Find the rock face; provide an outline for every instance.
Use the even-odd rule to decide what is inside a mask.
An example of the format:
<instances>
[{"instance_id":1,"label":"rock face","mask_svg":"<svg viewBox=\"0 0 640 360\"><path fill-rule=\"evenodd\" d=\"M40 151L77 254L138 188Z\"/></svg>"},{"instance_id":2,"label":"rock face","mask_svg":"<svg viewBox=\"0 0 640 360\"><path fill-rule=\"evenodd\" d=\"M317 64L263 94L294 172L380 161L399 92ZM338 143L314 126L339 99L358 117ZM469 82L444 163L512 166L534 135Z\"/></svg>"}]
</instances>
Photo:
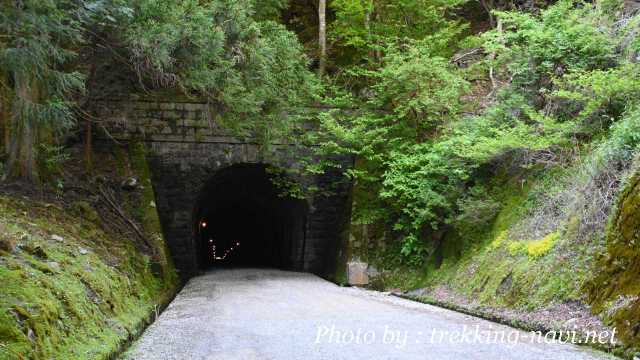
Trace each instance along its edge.
<instances>
[{"instance_id":1,"label":"rock face","mask_svg":"<svg viewBox=\"0 0 640 360\"><path fill-rule=\"evenodd\" d=\"M616 209L611 218L607 235L607 251L599 264L599 272L593 281L588 285L589 299L595 311L602 314L616 326L624 343L636 350L640 349L640 285L638 281L638 274L640 274L640 169L637 169L635 174L628 182L624 190L619 197Z\"/></svg>"},{"instance_id":2,"label":"rock face","mask_svg":"<svg viewBox=\"0 0 640 360\"><path fill-rule=\"evenodd\" d=\"M9 233L6 227L2 224L0 224L0 251L4 251L10 253L14 251L17 245L16 239L12 237Z\"/></svg>"},{"instance_id":3,"label":"rock face","mask_svg":"<svg viewBox=\"0 0 640 360\"><path fill-rule=\"evenodd\" d=\"M358 286L363 286L369 284L368 268L368 264L360 261L352 261L347 264L347 280L349 285Z\"/></svg>"},{"instance_id":4,"label":"rock face","mask_svg":"<svg viewBox=\"0 0 640 360\"><path fill-rule=\"evenodd\" d=\"M121 188L128 191L135 190L138 186L138 181L136 178L132 177L125 179L121 184Z\"/></svg>"},{"instance_id":5,"label":"rock face","mask_svg":"<svg viewBox=\"0 0 640 360\"><path fill-rule=\"evenodd\" d=\"M624 4L625 6L625 12L630 13L635 13L639 11L640 11L640 0L625 0Z\"/></svg>"},{"instance_id":6,"label":"rock face","mask_svg":"<svg viewBox=\"0 0 640 360\"><path fill-rule=\"evenodd\" d=\"M59 242L64 242L64 238L63 237L56 234L52 234L51 237L52 240Z\"/></svg>"}]
</instances>

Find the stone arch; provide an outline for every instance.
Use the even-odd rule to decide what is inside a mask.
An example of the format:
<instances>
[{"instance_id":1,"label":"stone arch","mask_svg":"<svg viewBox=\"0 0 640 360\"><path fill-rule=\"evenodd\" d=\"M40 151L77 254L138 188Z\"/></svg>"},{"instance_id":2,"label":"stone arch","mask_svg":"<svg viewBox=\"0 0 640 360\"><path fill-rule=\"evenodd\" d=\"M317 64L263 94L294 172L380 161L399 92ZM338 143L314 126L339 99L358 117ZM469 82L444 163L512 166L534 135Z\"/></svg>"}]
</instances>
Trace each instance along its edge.
<instances>
[{"instance_id":1,"label":"stone arch","mask_svg":"<svg viewBox=\"0 0 640 360\"><path fill-rule=\"evenodd\" d=\"M202 189L217 171L240 164L259 164L268 163L282 170L300 170L311 157L313 161L326 160L313 155L312 145L302 145L281 140L269 143L267 147L261 146L252 138L239 138L217 125L209 104L187 99L173 100L163 97L133 94L129 98L107 99L94 99L92 109L103 122L105 133L98 132L96 142L102 141L110 145L114 139L125 143L132 140L145 142L152 184L156 199L155 204L157 208L165 238L180 277L185 280L199 272L198 251L198 241L194 235L193 225L195 220L194 207L198 200ZM311 272L332 279L345 258L346 236L350 213L350 183L341 180L340 170L334 169L322 174L295 175L293 179L304 186L313 186L329 196L311 194L307 199L307 212L305 230L305 245L296 259L287 265L294 270ZM344 169L353 166L353 157L341 157L331 160Z\"/></svg>"}]
</instances>

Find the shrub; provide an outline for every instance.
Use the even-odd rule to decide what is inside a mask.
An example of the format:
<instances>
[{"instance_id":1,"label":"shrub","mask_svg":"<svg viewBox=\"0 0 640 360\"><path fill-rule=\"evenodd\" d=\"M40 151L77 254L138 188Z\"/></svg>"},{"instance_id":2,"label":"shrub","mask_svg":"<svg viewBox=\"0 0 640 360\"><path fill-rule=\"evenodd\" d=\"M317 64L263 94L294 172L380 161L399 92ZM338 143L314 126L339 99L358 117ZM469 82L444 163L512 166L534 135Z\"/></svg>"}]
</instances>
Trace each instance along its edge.
<instances>
[{"instance_id":1,"label":"shrub","mask_svg":"<svg viewBox=\"0 0 640 360\"><path fill-rule=\"evenodd\" d=\"M425 245L417 236L413 235L409 235L403 239L401 250L401 254L404 257L405 261L408 265L416 267L422 265L425 259L425 256L427 252Z\"/></svg>"},{"instance_id":2,"label":"shrub","mask_svg":"<svg viewBox=\"0 0 640 360\"><path fill-rule=\"evenodd\" d=\"M496 64L507 68L507 76L511 77L512 88L525 94L532 102L542 92L553 89L553 78L568 72L608 68L615 63L615 40L607 33L600 30L601 14L594 11L593 5L569 0L563 0L543 11L540 16L517 12L497 12L498 17L503 24L503 28L488 32L484 35L485 43L488 52L497 54Z\"/></svg>"},{"instance_id":3,"label":"shrub","mask_svg":"<svg viewBox=\"0 0 640 360\"><path fill-rule=\"evenodd\" d=\"M481 227L488 224L496 217L500 207L500 203L496 201L488 195L486 188L479 186L475 186L470 189L468 194L457 201L458 211L459 213L455 219L456 226L461 228L468 227L474 228Z\"/></svg>"},{"instance_id":4,"label":"shrub","mask_svg":"<svg viewBox=\"0 0 640 360\"><path fill-rule=\"evenodd\" d=\"M629 64L618 68L613 69L576 72L565 77L561 84L563 89L555 92L556 96L575 101L581 105L582 110L579 116L583 119L598 114L604 115L606 124L608 119L617 119L625 110L631 104L640 96L640 67L635 64Z\"/></svg>"},{"instance_id":5,"label":"shrub","mask_svg":"<svg viewBox=\"0 0 640 360\"><path fill-rule=\"evenodd\" d=\"M632 109L625 113L621 120L612 125L608 136L594 146L589 155L583 160L578 162L570 169L559 174L548 173L550 177L550 182L542 181L531 192L535 196L532 213L515 226L514 232L520 238L535 235L539 236L554 230L573 219L577 226L571 234L579 240L596 239L600 237L607 223L611 208L618 193L620 186L629 175L630 169L640 145L640 110Z\"/></svg>"},{"instance_id":6,"label":"shrub","mask_svg":"<svg viewBox=\"0 0 640 360\"><path fill-rule=\"evenodd\" d=\"M526 251L530 258L537 258L546 255L553 247L560 236L559 232L556 231L549 234L543 238L538 240L529 242L526 246Z\"/></svg>"}]
</instances>

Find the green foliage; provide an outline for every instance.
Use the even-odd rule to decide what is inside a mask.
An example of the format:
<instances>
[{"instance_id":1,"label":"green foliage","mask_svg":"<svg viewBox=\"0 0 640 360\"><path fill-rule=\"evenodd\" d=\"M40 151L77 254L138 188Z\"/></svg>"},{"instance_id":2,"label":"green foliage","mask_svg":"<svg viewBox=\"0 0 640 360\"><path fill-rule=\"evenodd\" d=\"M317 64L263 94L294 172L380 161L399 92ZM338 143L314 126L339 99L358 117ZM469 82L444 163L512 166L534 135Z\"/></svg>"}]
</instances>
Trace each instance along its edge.
<instances>
[{"instance_id":1,"label":"green foliage","mask_svg":"<svg viewBox=\"0 0 640 360\"><path fill-rule=\"evenodd\" d=\"M304 199L305 195L304 191L299 183L293 179L287 174L285 170L274 166L267 166L265 171L268 176L270 181L279 192L278 196L283 198Z\"/></svg>"},{"instance_id":2,"label":"green foliage","mask_svg":"<svg viewBox=\"0 0 640 360\"><path fill-rule=\"evenodd\" d=\"M336 12L335 33L342 45L359 49L361 58L368 58L367 66L349 72L349 88L358 90L349 96L341 95L334 98L336 104L356 106L355 114L322 114L323 152L355 154L366 161L347 174L358 180L357 185L376 192L377 199L356 203L356 215L365 213L368 222L383 220L390 223L403 240L402 255L414 254L422 235L450 223L470 225L490 220L499 205L472 185L480 170L501 159L518 160L518 154L552 153L568 147L583 124L580 120L596 112L610 124L618 119L638 98L637 65L626 65L619 52L622 42L633 43L630 27L615 25L613 8L619 8L619 1L594 5L575 1L561 1L537 14L518 12L497 12L501 26L481 36L485 50L491 55L486 64L496 70L497 83L507 82L506 86L492 90L495 100L479 112L460 100L470 92L464 71L453 68L442 55L451 54L460 33L459 24L442 20L420 26L402 36L369 17L377 11L370 1L344 1L334 2ZM393 30L429 18L428 9L451 9L457 5L433 2L403 25L394 25ZM535 166L534 160L515 164L523 168ZM391 24L395 20L390 10L387 21ZM408 2L403 2L395 8L402 9ZM464 115L469 109L475 115Z\"/></svg>"},{"instance_id":3,"label":"green foliage","mask_svg":"<svg viewBox=\"0 0 640 360\"><path fill-rule=\"evenodd\" d=\"M624 113L621 120L611 127L609 136L598 147L593 153L592 162L594 170L599 167L608 166L615 164L618 166L629 167L638 153L640 145L640 107L635 106Z\"/></svg>"},{"instance_id":4,"label":"green foliage","mask_svg":"<svg viewBox=\"0 0 640 360\"><path fill-rule=\"evenodd\" d=\"M52 176L59 175L62 171L65 162L69 160L70 154L65 151L64 147L60 146L55 146L44 144L40 144L40 149L39 149L41 153L40 158L44 161L43 167L46 171L48 176Z\"/></svg>"},{"instance_id":5,"label":"green foliage","mask_svg":"<svg viewBox=\"0 0 640 360\"><path fill-rule=\"evenodd\" d=\"M449 203L441 194L450 193L455 190L463 173L443 185L440 180L449 173L464 169L450 159L439 156L430 150L435 146L431 139L442 124L458 115L461 108L460 98L467 88L467 84L449 63L440 57L430 57L431 49L425 43L415 43L408 48L388 50L384 61L385 65L377 71L363 72L375 83L371 88L372 96L363 103L364 112L339 120L327 114L322 117L321 131L332 136L323 145L322 150L326 153L345 152L358 155L366 162L350 173L362 185L378 190L379 200L376 204L365 203L369 206L381 206L379 201L384 201L400 218L396 223L396 229L415 234L422 225L437 219L438 207L446 207ZM358 208L357 212L377 213ZM381 186L373 185L381 179Z\"/></svg>"},{"instance_id":6,"label":"green foliage","mask_svg":"<svg viewBox=\"0 0 640 360\"><path fill-rule=\"evenodd\" d=\"M575 72L565 77L562 83L562 89L554 93L557 96L579 102L582 108L580 115L583 119L599 112L603 113L607 116L613 116L617 117L640 96L640 67L636 64L629 64L612 69Z\"/></svg>"},{"instance_id":7,"label":"green foliage","mask_svg":"<svg viewBox=\"0 0 640 360\"><path fill-rule=\"evenodd\" d=\"M422 140L435 130L437 126L455 118L461 108L460 98L468 89L468 85L460 75L453 70L445 58L431 56L434 50L424 42L416 45L398 49L389 49L385 58L385 65L374 75L377 81L371 88L375 95L369 102L372 107L391 111L394 119L402 122L403 127L412 129L405 136L415 136L418 142ZM408 129L398 129L403 133Z\"/></svg>"},{"instance_id":8,"label":"green foliage","mask_svg":"<svg viewBox=\"0 0 640 360\"><path fill-rule=\"evenodd\" d=\"M249 0L204 2L198 1L168 1L146 0L137 3L131 24L127 28L126 37L140 75L152 79L155 86L179 86L190 92L206 96L214 104L223 123L244 135L253 133L268 140L270 133L283 134L290 128L295 112L285 118L281 114L305 103L313 97L315 79L307 69L307 61L295 36L282 26L271 21L257 21L252 17L254 8L265 9ZM276 2L270 5L272 9L281 6L283 2Z\"/></svg>"},{"instance_id":9,"label":"green foliage","mask_svg":"<svg viewBox=\"0 0 640 360\"><path fill-rule=\"evenodd\" d=\"M330 5L336 14L336 20L332 26L331 32L333 39L342 45L359 49L366 50L371 44L373 34L370 29L371 16L374 9L373 1L369 0L335 0Z\"/></svg>"},{"instance_id":10,"label":"green foliage","mask_svg":"<svg viewBox=\"0 0 640 360\"><path fill-rule=\"evenodd\" d=\"M553 89L553 79L568 72L604 69L615 64L615 50L616 42L613 36L601 30L602 14L593 10L593 6L570 0L564 0L543 11L540 16L516 12L497 12L503 28L490 31L483 35L487 51L496 54L496 64L506 69L513 89L526 95L529 101L534 101L537 96Z\"/></svg>"},{"instance_id":11,"label":"green foliage","mask_svg":"<svg viewBox=\"0 0 640 360\"><path fill-rule=\"evenodd\" d=\"M84 77L79 71L67 70L66 65L77 57L72 48L82 43L82 17L86 10L75 1L33 0L35 1L5 2L0 3L0 33L2 37L0 49L0 71L12 79L16 94L13 109L14 116L19 117L20 121L59 130L67 128L73 123L72 103L68 96L84 89Z\"/></svg>"},{"instance_id":12,"label":"green foliage","mask_svg":"<svg viewBox=\"0 0 640 360\"><path fill-rule=\"evenodd\" d=\"M259 21L270 20L277 21L282 12L289 2L289 0L254 0L252 4L252 8L254 12L253 18Z\"/></svg>"},{"instance_id":13,"label":"green foliage","mask_svg":"<svg viewBox=\"0 0 640 360\"><path fill-rule=\"evenodd\" d=\"M457 201L458 214L455 218L455 223L462 232L465 227L470 231L474 229L481 228L492 222L497 215L501 204L492 198L485 187L480 185L477 185L468 190L468 192ZM497 244L501 243L508 234L505 233L503 238L498 238Z\"/></svg>"},{"instance_id":14,"label":"green foliage","mask_svg":"<svg viewBox=\"0 0 640 360\"><path fill-rule=\"evenodd\" d=\"M425 227L435 229L456 218L458 201L466 192L465 185L480 166L509 151L520 149L538 150L546 148L560 141L564 132L564 127L530 109L519 98L507 97L504 101L491 108L481 117L448 121L447 128L435 125L429 129L442 132L436 136L432 134L426 136L425 142L419 142L414 138L417 132L413 128L393 119L401 120L407 112L401 111L395 116L360 117L353 120L354 128L337 127L335 122L327 122L344 143L351 140L358 140L350 143L357 154L378 165L364 170L364 174L355 173L367 183L374 182L376 172L380 172L381 184L377 191L384 205L367 203L368 206L384 206L395 221L394 229L407 235L407 239L414 239ZM468 211L475 206L486 213L484 217L489 218L498 205L488 200L481 200L482 194L472 194L476 201L460 202ZM460 95L447 101L459 99ZM451 91L444 87L443 92Z\"/></svg>"},{"instance_id":15,"label":"green foliage","mask_svg":"<svg viewBox=\"0 0 640 360\"><path fill-rule=\"evenodd\" d=\"M343 63L358 64L364 60L375 63L381 51L391 44L401 43L411 39L416 40L421 40L436 34L445 35L448 41L448 46L441 47L442 55L450 54L453 40L458 37L465 27L447 15L467 0L408 0L394 1L348 0L334 0L330 5L334 11L336 19L331 26L329 33L336 45L342 49L342 53L338 54L338 60Z\"/></svg>"},{"instance_id":16,"label":"green foliage","mask_svg":"<svg viewBox=\"0 0 640 360\"><path fill-rule=\"evenodd\" d=\"M422 265L426 259L426 247L424 243L418 239L416 235L411 234L404 238L402 244L400 252L406 261L406 264L412 267L416 267Z\"/></svg>"},{"instance_id":17,"label":"green foliage","mask_svg":"<svg viewBox=\"0 0 640 360\"><path fill-rule=\"evenodd\" d=\"M399 212L397 221L394 227L395 230L400 230L415 234L427 224L433 228L437 228L442 219L450 214L456 197L462 190L461 185L469 176L465 165L434 150L432 144L418 144L405 150L391 152L388 168L383 175L383 188L380 194L381 198L387 200L393 208Z\"/></svg>"}]
</instances>

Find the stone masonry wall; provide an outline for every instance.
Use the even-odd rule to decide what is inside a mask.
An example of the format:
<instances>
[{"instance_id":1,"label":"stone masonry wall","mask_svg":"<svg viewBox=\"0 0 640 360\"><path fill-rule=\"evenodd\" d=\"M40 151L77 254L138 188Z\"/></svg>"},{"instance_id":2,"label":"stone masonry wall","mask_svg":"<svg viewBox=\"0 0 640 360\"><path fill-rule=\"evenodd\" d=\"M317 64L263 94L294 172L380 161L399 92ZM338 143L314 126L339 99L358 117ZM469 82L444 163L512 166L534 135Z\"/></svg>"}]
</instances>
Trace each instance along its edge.
<instances>
[{"instance_id":1,"label":"stone masonry wall","mask_svg":"<svg viewBox=\"0 0 640 360\"><path fill-rule=\"evenodd\" d=\"M201 191L218 170L237 164L268 164L283 169L300 169L302 165L301 159L310 154L310 149L290 144L273 144L268 154L263 153L254 141L235 138L216 124L211 109L207 104L194 102L170 102L143 100L103 101L93 103L93 111L100 120L102 131L98 137L103 141L126 141L134 138L142 140L146 143L158 209L166 238L177 268L185 279L197 273L197 257L194 233L194 209ZM350 207L349 198L350 184L336 182L341 176L336 172L324 174L313 176L295 176L295 180L305 186L315 185L321 189L334 191L332 196L314 196L308 199L309 211L307 219L304 253L299 250L299 258L292 270L309 271L329 278L335 273L337 255L340 249ZM352 162L348 157L339 160L344 167L350 167ZM301 244L295 244L295 248L303 249Z\"/></svg>"}]
</instances>

